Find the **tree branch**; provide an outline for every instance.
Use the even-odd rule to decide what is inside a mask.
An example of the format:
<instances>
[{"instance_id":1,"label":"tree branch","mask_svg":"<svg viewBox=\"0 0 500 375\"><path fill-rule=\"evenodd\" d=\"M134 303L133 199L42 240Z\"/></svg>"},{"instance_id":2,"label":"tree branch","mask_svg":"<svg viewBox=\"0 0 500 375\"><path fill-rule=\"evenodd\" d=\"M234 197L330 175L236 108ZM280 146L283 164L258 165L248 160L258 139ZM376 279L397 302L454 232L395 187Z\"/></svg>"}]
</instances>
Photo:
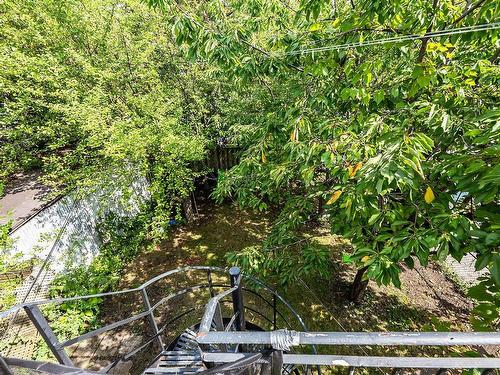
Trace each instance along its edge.
<instances>
[{"instance_id":1,"label":"tree branch","mask_svg":"<svg viewBox=\"0 0 500 375\"><path fill-rule=\"evenodd\" d=\"M484 3L488 0L479 0L473 5L464 11L461 16L451 23L454 25L460 22L461 21L471 13L478 8Z\"/></svg>"}]
</instances>

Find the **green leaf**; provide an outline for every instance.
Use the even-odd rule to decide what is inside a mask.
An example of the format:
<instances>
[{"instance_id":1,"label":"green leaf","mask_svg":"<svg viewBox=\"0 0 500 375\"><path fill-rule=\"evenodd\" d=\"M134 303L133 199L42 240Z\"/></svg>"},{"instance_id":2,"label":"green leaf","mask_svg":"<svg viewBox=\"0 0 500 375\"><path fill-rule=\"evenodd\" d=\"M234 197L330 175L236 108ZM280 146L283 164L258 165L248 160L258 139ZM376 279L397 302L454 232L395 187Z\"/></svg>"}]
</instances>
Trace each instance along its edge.
<instances>
[{"instance_id":1,"label":"green leaf","mask_svg":"<svg viewBox=\"0 0 500 375\"><path fill-rule=\"evenodd\" d=\"M371 216L368 221L368 225L372 225L377 221L380 216L380 213L378 213L371 215Z\"/></svg>"},{"instance_id":2,"label":"green leaf","mask_svg":"<svg viewBox=\"0 0 500 375\"><path fill-rule=\"evenodd\" d=\"M500 255L495 255L493 262L490 266L489 269L492 277L496 284L500 287Z\"/></svg>"},{"instance_id":3,"label":"green leaf","mask_svg":"<svg viewBox=\"0 0 500 375\"><path fill-rule=\"evenodd\" d=\"M415 268L414 267L414 261L412 257L406 257L404 260L405 264L411 269Z\"/></svg>"},{"instance_id":4,"label":"green leaf","mask_svg":"<svg viewBox=\"0 0 500 375\"><path fill-rule=\"evenodd\" d=\"M488 246L496 246L500 244L500 234L492 232L487 235L485 239L485 244Z\"/></svg>"},{"instance_id":5,"label":"green leaf","mask_svg":"<svg viewBox=\"0 0 500 375\"><path fill-rule=\"evenodd\" d=\"M385 98L385 94L383 90L377 90L374 94L374 99L376 103L376 104L380 104L384 99Z\"/></svg>"},{"instance_id":6,"label":"green leaf","mask_svg":"<svg viewBox=\"0 0 500 375\"><path fill-rule=\"evenodd\" d=\"M491 299L492 297L487 291L484 285L485 284L478 284L478 285L471 287L468 291L467 295L479 301L487 301Z\"/></svg>"},{"instance_id":7,"label":"green leaf","mask_svg":"<svg viewBox=\"0 0 500 375\"><path fill-rule=\"evenodd\" d=\"M477 258L475 264L475 269L478 271L488 266L489 263L492 258L492 254L490 253L486 253L484 254L480 254Z\"/></svg>"}]
</instances>

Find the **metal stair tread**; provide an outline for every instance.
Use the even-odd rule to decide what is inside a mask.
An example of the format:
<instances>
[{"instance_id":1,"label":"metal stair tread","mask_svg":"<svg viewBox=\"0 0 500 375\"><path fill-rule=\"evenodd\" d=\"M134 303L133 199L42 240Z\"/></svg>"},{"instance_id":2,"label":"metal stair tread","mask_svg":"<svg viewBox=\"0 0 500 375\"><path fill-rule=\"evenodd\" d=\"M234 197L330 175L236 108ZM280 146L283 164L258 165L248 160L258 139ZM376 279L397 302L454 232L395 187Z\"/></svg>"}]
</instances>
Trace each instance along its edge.
<instances>
[{"instance_id":1,"label":"metal stair tread","mask_svg":"<svg viewBox=\"0 0 500 375\"><path fill-rule=\"evenodd\" d=\"M190 367L157 367L153 368L150 368L144 371L144 375L153 374L185 374L185 375L198 373L204 370L204 368L202 367L198 367L194 368Z\"/></svg>"},{"instance_id":2,"label":"metal stair tread","mask_svg":"<svg viewBox=\"0 0 500 375\"><path fill-rule=\"evenodd\" d=\"M159 367L178 366L198 366L202 365L202 363L201 359L197 360L166 360L168 361L161 360L158 364Z\"/></svg>"}]
</instances>

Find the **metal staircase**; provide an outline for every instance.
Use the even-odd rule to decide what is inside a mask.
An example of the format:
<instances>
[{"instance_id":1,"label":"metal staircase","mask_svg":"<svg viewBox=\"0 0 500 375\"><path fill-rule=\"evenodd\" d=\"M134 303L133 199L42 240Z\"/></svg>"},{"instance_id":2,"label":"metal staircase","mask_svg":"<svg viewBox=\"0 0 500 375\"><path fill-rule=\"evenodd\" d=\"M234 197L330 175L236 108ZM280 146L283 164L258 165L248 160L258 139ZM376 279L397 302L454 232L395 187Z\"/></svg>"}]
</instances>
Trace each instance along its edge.
<instances>
[{"instance_id":1,"label":"metal staircase","mask_svg":"<svg viewBox=\"0 0 500 375\"><path fill-rule=\"evenodd\" d=\"M154 366L149 368L144 371L144 375L165 374L178 374L187 375L196 374L205 371L201 356L201 351L197 349L187 351L163 351Z\"/></svg>"},{"instance_id":2,"label":"metal staircase","mask_svg":"<svg viewBox=\"0 0 500 375\"><path fill-rule=\"evenodd\" d=\"M342 367L350 374L355 374L358 368L392 369L396 373L402 369L435 369L439 374L450 368L478 368L484 373L500 368L500 358L482 357L447 357L439 358L391 356L387 357L328 354L317 354L316 346L345 346L366 345L409 346L500 345L500 332L457 333L441 332L308 332L305 324L290 304L275 291L259 280L242 274L235 266L228 271L220 268L192 266L166 272L133 289L92 295L26 303L0 313L0 321L24 312L35 326L58 363L42 362L0 356L0 374L14 374L14 368L30 369L39 373L64 374L129 373L119 367L124 363L132 363L130 374L195 374L212 375L216 374L277 375L321 374L321 367ZM134 294L142 299L143 311L62 342L58 340L43 313L43 305L58 303L72 303L91 298L118 298ZM82 342L96 341L103 335L111 335L120 330L125 329L138 322L144 322L147 328L141 343L118 356L109 359L109 364L97 372L78 368L72 362L79 356L77 351L70 357L66 349Z\"/></svg>"},{"instance_id":3,"label":"metal staircase","mask_svg":"<svg viewBox=\"0 0 500 375\"><path fill-rule=\"evenodd\" d=\"M147 368L144 372L143 375L166 374L181 374L186 375L195 374L204 371L205 368L202 361L200 348L196 340L196 332L190 329L186 329L179 337L176 341L173 350L166 350L161 352L158 358L151 367Z\"/></svg>"}]
</instances>

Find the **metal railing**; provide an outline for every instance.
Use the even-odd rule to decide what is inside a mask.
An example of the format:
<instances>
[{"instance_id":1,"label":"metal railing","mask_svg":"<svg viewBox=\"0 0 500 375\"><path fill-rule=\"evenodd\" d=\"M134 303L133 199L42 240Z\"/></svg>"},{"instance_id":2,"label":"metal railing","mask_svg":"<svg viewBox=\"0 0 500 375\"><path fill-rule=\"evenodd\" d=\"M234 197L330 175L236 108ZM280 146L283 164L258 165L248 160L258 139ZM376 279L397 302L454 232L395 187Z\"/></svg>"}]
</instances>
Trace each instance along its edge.
<instances>
[{"instance_id":1,"label":"metal railing","mask_svg":"<svg viewBox=\"0 0 500 375\"><path fill-rule=\"evenodd\" d=\"M313 365L320 374L320 366L340 366L349 368L349 374L354 374L357 368L390 368L394 369L413 368L421 369L426 368L438 369L438 373L443 373L445 369L482 369L484 374L500 367L500 358L434 357L401 357L322 355L316 353L316 346L324 345L335 346L349 346L358 345L383 346L471 346L500 345L500 333L496 332L371 332L300 332L286 329L269 331L244 331L244 327L231 332L227 329L219 329L220 324L216 324L216 331L211 328L211 321L221 321L220 312L220 301L231 293L234 313L230 321L244 320L244 313L241 280L238 267L230 269L231 279L231 288L212 298L207 305L197 337L201 348L236 346L234 353L206 351L202 352L202 358L205 363L218 365L218 371L224 373L223 363L243 364L247 366L255 365L258 361L268 366L266 371L259 371L263 374L282 374L281 369L287 365ZM246 347L267 347L273 350L265 350L267 359L263 361L263 356L256 356L255 351L240 350ZM313 346L315 354L304 354L288 353L294 348L304 346ZM230 368L226 373L232 373Z\"/></svg>"},{"instance_id":2,"label":"metal railing","mask_svg":"<svg viewBox=\"0 0 500 375\"><path fill-rule=\"evenodd\" d=\"M100 335L107 332L129 325L141 319L146 319L152 334L142 343L113 361L101 371L107 372L119 362L128 360L153 343L159 344L160 351L166 348L162 336L170 330L175 331L174 323L189 315L204 312L206 300L196 305L190 305L159 327L157 322L158 316L154 314L162 307L182 296L201 290L208 290L212 297L216 295L216 290L223 289L234 290L235 280L231 275L229 279L230 283L218 283L213 281L214 275L227 277L226 270L218 267L188 266L163 273L134 288L119 291L72 297L49 299L15 305L9 309L0 313L0 319L7 318L24 310L56 359L62 365L70 368L74 366L65 349L73 345ZM135 294L139 294L142 301L143 308L141 312L62 342L58 340L41 309L44 305L74 302L95 298L101 299L109 297ZM282 325L291 328L290 317L295 319L295 326L307 331L306 326L301 318L289 304L274 290L259 280L249 276L243 276L254 288L243 287L238 269L238 293L241 297L238 307L245 309L260 318L274 328ZM151 300L151 288L161 281L180 274L186 274L190 272L203 273L207 281L183 288L179 288L156 301ZM265 304L273 309L269 317L255 306L243 305L243 292L250 293ZM245 324L243 311L238 319L233 319L231 325L239 329L244 328ZM282 304L288 311L288 318L277 305ZM233 303L234 299L219 302L226 305ZM263 291L270 295L271 299L263 297ZM194 320L200 321L201 315ZM181 310L181 305L175 310ZM34 365L26 362L26 365ZM10 363L15 360L9 359Z\"/></svg>"},{"instance_id":3,"label":"metal railing","mask_svg":"<svg viewBox=\"0 0 500 375\"><path fill-rule=\"evenodd\" d=\"M0 319L24 309L60 365L6 358L0 361L0 369L16 366L31 368L35 366L49 366L60 373L74 372L75 368L64 348L130 324L140 319L145 319L152 334L131 350L113 361L100 372L105 374L119 362L132 358L151 344L159 345L158 356L166 347L164 341L166 332L179 332L174 324L191 315L198 328L196 338L204 365L208 369L206 373L230 373L258 367L261 374L309 373L313 370L320 373L320 366L336 366L347 367L352 375L357 367L398 368L431 368L435 369L476 368L485 370L500 368L500 358L432 357L390 357L317 354L316 346L346 346L359 345L382 346L471 346L500 345L500 332L453 333L449 332L307 332L307 327L292 306L270 287L253 277L242 275L237 267L230 268L228 275L225 269L213 267L191 266L166 272L148 281L136 288L113 292L24 303L0 313ZM142 312L59 343L40 307L46 305L131 294L138 293L142 301ZM175 304L176 315L159 325L159 309L178 298L200 290L209 291L208 304L198 303L185 306ZM172 276L186 275L188 284L195 279L190 272L201 273L206 282L180 287L165 296L150 290L156 285ZM225 279L214 281L214 274ZM182 331L190 326L182 326ZM253 323L258 320L261 326ZM295 325L290 321L293 317Z\"/></svg>"}]
</instances>

